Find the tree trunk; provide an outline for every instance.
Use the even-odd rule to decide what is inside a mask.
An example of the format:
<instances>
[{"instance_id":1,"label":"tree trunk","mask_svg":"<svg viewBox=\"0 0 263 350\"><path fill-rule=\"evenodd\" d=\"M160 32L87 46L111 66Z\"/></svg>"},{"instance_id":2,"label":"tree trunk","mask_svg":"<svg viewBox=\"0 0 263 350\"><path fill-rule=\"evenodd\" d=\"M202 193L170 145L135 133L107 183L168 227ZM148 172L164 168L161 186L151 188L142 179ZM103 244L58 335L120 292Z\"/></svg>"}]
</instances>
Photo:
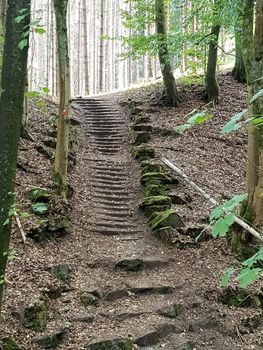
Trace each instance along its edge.
<instances>
[{"instance_id":1,"label":"tree trunk","mask_svg":"<svg viewBox=\"0 0 263 350\"><path fill-rule=\"evenodd\" d=\"M158 37L159 46L158 50L158 54L163 78L164 86L166 93L166 97L165 102L166 106L178 106L180 102L180 98L179 98L171 64L170 62L168 46L167 39L167 32L166 15L165 0L155 0L156 18L156 30Z\"/></svg>"},{"instance_id":2,"label":"tree trunk","mask_svg":"<svg viewBox=\"0 0 263 350\"><path fill-rule=\"evenodd\" d=\"M83 0L82 7L83 5L83 25L84 39L83 37L84 43L84 91L85 95L89 95L90 91L89 86L89 64L88 45L88 6L86 0Z\"/></svg>"},{"instance_id":3,"label":"tree trunk","mask_svg":"<svg viewBox=\"0 0 263 350\"><path fill-rule=\"evenodd\" d=\"M1 79L0 120L0 183L0 246L0 309L2 303L5 271L9 249L11 225L10 211L12 207L14 198L17 156L23 110L24 93L26 78L27 67L28 45L21 50L18 45L25 30L29 26L30 20L30 0L8 0L3 64ZM26 9L26 16L20 23L16 23L15 19L21 9Z\"/></svg>"},{"instance_id":4,"label":"tree trunk","mask_svg":"<svg viewBox=\"0 0 263 350\"><path fill-rule=\"evenodd\" d=\"M263 73L263 0L257 0L256 5L256 23L254 31L254 0L244 0L242 44L243 42L243 54L246 70L249 100L259 91L263 88L262 71ZM241 211L241 216L251 224L260 230L263 229L263 140L263 127L250 124L248 130L248 155L246 179L246 191L248 194L248 200L243 205ZM253 237L247 233L241 232L237 232L231 235L231 242L233 250L243 256L249 256L253 252L253 246L248 243L255 243ZM249 116L263 116L263 99L261 96L253 103L249 105Z\"/></svg>"},{"instance_id":5,"label":"tree trunk","mask_svg":"<svg viewBox=\"0 0 263 350\"><path fill-rule=\"evenodd\" d=\"M53 0L54 4L56 20L59 64L59 87L60 101L58 123L58 127L56 151L53 177L59 193L65 198L67 189L67 178L68 156L69 131L70 117L70 71L68 50L67 31L67 10L68 0Z\"/></svg>"},{"instance_id":6,"label":"tree trunk","mask_svg":"<svg viewBox=\"0 0 263 350\"><path fill-rule=\"evenodd\" d=\"M236 56L235 60L235 64L234 68L232 72L232 76L239 82L241 83L245 83L246 81L246 72L244 60L242 50L241 39L239 33L240 28L236 28L235 39L235 54Z\"/></svg>"},{"instance_id":7,"label":"tree trunk","mask_svg":"<svg viewBox=\"0 0 263 350\"><path fill-rule=\"evenodd\" d=\"M214 105L218 103L219 93L219 86L217 81L216 70L217 64L218 44L220 29L220 25L216 25L212 27L212 31L211 32L212 38L209 44L209 49L207 66L206 75L206 97L208 101L213 103Z\"/></svg>"},{"instance_id":8,"label":"tree trunk","mask_svg":"<svg viewBox=\"0 0 263 350\"><path fill-rule=\"evenodd\" d=\"M103 92L104 84L104 37L103 39L104 31L104 23L105 19L104 18L105 0L101 0L100 9L101 12L100 17L100 40L99 59L99 92Z\"/></svg>"}]
</instances>

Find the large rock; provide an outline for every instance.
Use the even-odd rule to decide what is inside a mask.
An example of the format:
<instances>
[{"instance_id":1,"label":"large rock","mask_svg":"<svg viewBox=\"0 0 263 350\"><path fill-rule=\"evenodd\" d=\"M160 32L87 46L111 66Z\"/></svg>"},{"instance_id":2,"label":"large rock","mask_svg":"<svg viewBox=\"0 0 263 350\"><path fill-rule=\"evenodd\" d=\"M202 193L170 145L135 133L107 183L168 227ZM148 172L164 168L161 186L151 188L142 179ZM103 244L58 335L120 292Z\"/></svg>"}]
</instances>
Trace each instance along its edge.
<instances>
[{"instance_id":1,"label":"large rock","mask_svg":"<svg viewBox=\"0 0 263 350\"><path fill-rule=\"evenodd\" d=\"M166 211L153 213L149 221L149 227L154 231L161 228L166 227L179 228L184 226L184 225L179 215L172 209Z\"/></svg>"},{"instance_id":2,"label":"large rock","mask_svg":"<svg viewBox=\"0 0 263 350\"><path fill-rule=\"evenodd\" d=\"M61 343L65 334L69 327L70 326L66 326L57 332L45 335L39 339L37 340L37 344L46 349L56 349Z\"/></svg>"},{"instance_id":3,"label":"large rock","mask_svg":"<svg viewBox=\"0 0 263 350\"><path fill-rule=\"evenodd\" d=\"M20 318L22 323L24 327L38 332L41 332L45 330L47 325L48 311L48 304L46 299L42 299L37 302L31 306L24 308L20 313Z\"/></svg>"},{"instance_id":4,"label":"large rock","mask_svg":"<svg viewBox=\"0 0 263 350\"><path fill-rule=\"evenodd\" d=\"M86 350L133 350L133 344L130 338L120 338L119 339L115 339L102 341L95 343L90 344L85 347Z\"/></svg>"},{"instance_id":5,"label":"large rock","mask_svg":"<svg viewBox=\"0 0 263 350\"><path fill-rule=\"evenodd\" d=\"M182 312L183 308L181 304L173 304L158 310L157 313L163 316L173 319L177 318Z\"/></svg>"},{"instance_id":6,"label":"large rock","mask_svg":"<svg viewBox=\"0 0 263 350\"><path fill-rule=\"evenodd\" d=\"M158 206L171 206L171 198L168 196L161 195L159 196L155 196L145 197L143 200L141 204L141 208L144 209L147 207Z\"/></svg>"}]
</instances>

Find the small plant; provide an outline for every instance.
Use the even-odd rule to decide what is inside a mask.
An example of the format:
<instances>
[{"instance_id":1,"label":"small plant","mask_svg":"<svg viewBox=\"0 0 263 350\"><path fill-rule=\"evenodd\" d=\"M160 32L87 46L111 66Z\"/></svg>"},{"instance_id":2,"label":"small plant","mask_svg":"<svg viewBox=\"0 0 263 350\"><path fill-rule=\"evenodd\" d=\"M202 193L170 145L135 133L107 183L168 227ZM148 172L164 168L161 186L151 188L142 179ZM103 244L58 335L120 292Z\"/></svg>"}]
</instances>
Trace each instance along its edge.
<instances>
[{"instance_id":1,"label":"small plant","mask_svg":"<svg viewBox=\"0 0 263 350\"><path fill-rule=\"evenodd\" d=\"M201 111L203 112L198 112L197 110L193 110L186 116L189 117L189 118L185 124L175 127L174 130L177 133L182 134L187 130L196 125L202 124L203 123L212 119L212 115L207 112L207 110Z\"/></svg>"}]
</instances>

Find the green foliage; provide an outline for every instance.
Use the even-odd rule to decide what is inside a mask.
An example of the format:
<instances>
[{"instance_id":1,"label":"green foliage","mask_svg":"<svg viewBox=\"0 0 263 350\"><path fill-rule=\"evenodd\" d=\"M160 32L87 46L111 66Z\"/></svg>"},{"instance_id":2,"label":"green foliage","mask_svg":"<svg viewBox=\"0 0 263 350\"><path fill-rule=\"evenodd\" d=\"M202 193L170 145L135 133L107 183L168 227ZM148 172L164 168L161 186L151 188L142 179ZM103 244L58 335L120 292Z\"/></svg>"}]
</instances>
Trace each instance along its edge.
<instances>
[{"instance_id":1,"label":"green foliage","mask_svg":"<svg viewBox=\"0 0 263 350\"><path fill-rule=\"evenodd\" d=\"M227 134L231 132L235 131L239 129L244 125L248 123L250 119L244 119L247 114L248 110L249 109L246 109L241 112L237 114L230 118L230 119L224 126L221 131L223 134Z\"/></svg>"},{"instance_id":2,"label":"green foliage","mask_svg":"<svg viewBox=\"0 0 263 350\"><path fill-rule=\"evenodd\" d=\"M232 213L246 198L247 200L248 195L246 194L242 194L244 195L237 195L231 199L227 201L226 201L221 205L215 208L211 213L210 218L210 222L212 229L212 235L215 237L224 237L233 223L234 223L234 214Z\"/></svg>"},{"instance_id":3,"label":"green foliage","mask_svg":"<svg viewBox=\"0 0 263 350\"><path fill-rule=\"evenodd\" d=\"M34 213L41 215L45 214L48 210L48 208L46 204L41 202L36 202L38 203L33 203L32 205L32 209Z\"/></svg>"},{"instance_id":4,"label":"green foliage","mask_svg":"<svg viewBox=\"0 0 263 350\"><path fill-rule=\"evenodd\" d=\"M188 116L191 116L187 121L185 124L175 127L174 130L175 132L181 134L183 133L190 128L196 125L202 124L203 123L212 119L212 115L210 114L206 111L198 112L196 114L196 109L188 114Z\"/></svg>"}]
</instances>

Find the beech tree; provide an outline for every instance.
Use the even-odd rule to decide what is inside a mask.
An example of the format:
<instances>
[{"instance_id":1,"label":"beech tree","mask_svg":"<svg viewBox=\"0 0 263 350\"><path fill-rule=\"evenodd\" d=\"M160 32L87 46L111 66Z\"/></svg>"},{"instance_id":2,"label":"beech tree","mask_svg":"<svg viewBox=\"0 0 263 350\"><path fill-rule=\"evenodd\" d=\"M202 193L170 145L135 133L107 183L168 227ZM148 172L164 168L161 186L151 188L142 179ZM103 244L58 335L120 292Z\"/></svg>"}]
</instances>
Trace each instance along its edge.
<instances>
[{"instance_id":1,"label":"beech tree","mask_svg":"<svg viewBox=\"0 0 263 350\"><path fill-rule=\"evenodd\" d=\"M158 53L163 80L166 93L166 102L165 100L167 106L178 106L180 101L178 94L172 67L170 61L169 51L167 39L167 9L165 5L165 0L155 0L156 18L156 30L158 37Z\"/></svg>"},{"instance_id":2,"label":"beech tree","mask_svg":"<svg viewBox=\"0 0 263 350\"><path fill-rule=\"evenodd\" d=\"M58 62L59 60L59 94L60 98L58 122L56 151L53 177L59 193L66 198L67 184L68 150L69 142L70 112L70 97L71 93L70 78L70 72L68 48L67 25L67 12L68 0L53 0L55 12L57 32Z\"/></svg>"},{"instance_id":3,"label":"beech tree","mask_svg":"<svg viewBox=\"0 0 263 350\"><path fill-rule=\"evenodd\" d=\"M28 45L28 37L23 38L23 33L29 30L30 20L30 0L8 0L6 23L5 39L1 80L0 115L0 143L1 145L0 150L1 154L0 159L0 225L0 308L2 303L5 274L6 264L8 259L10 238L12 215L14 211L13 207L18 146L20 134L23 111L23 106L27 67ZM16 21L17 16L20 16L20 20Z\"/></svg>"}]
</instances>

